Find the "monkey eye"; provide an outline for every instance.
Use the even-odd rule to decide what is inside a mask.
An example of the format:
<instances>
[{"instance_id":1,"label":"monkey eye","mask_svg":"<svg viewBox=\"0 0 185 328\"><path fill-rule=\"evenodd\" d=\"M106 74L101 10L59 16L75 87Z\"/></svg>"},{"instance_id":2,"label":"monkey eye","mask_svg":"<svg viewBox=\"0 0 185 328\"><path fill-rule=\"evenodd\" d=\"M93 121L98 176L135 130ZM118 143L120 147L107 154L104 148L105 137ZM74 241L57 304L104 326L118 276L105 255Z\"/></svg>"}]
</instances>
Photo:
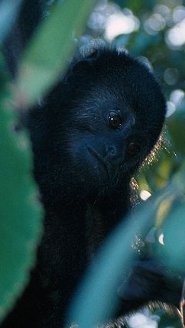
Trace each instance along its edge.
<instances>
[{"instance_id":1,"label":"monkey eye","mask_svg":"<svg viewBox=\"0 0 185 328\"><path fill-rule=\"evenodd\" d=\"M120 127L122 125L123 121L121 115L119 113L112 111L109 114L109 125L113 128L115 129Z\"/></svg>"},{"instance_id":2,"label":"monkey eye","mask_svg":"<svg viewBox=\"0 0 185 328\"><path fill-rule=\"evenodd\" d=\"M127 154L129 157L133 157L137 155L140 151L141 149L140 144L135 142L131 142L128 146L127 150Z\"/></svg>"}]
</instances>

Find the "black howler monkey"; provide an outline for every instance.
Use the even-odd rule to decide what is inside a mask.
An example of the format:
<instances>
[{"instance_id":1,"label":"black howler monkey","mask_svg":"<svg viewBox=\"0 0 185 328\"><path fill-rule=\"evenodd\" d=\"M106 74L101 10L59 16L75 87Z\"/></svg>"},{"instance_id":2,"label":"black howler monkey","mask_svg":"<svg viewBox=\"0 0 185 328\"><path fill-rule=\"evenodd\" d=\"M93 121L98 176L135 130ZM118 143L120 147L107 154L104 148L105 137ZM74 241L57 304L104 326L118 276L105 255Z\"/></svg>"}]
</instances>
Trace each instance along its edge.
<instances>
[{"instance_id":1,"label":"black howler monkey","mask_svg":"<svg viewBox=\"0 0 185 328\"><path fill-rule=\"evenodd\" d=\"M38 249L37 263L31 274L30 282L15 307L2 324L2 328L32 328L64 328L65 314L73 294L93 254L106 237L127 213L131 206L130 201L131 195L130 182L133 175L151 151L159 138L164 121L166 110L165 101L158 84L151 73L145 66L125 53L109 49L97 49L89 54L78 58L70 65L64 77L52 90L41 105L30 110L25 118L25 124L30 134L34 157L34 176L38 184L45 213L43 238ZM126 303L125 309L121 309L122 313L132 310L137 306L142 305L148 298L148 294L146 299L137 300L135 305L132 301ZM157 293L152 298L157 298Z\"/></svg>"},{"instance_id":2,"label":"black howler monkey","mask_svg":"<svg viewBox=\"0 0 185 328\"><path fill-rule=\"evenodd\" d=\"M130 207L130 182L133 175L154 146L160 134L164 120L165 112L165 101L158 85L152 75L145 66L124 53L119 53L115 50L103 50L99 49L89 56L80 59L71 65L63 80L59 82L46 98L43 105L32 109L27 116L26 122L31 138L34 156L34 176L39 186L41 196L45 211L45 223L43 239L38 250L38 260L27 289L3 327L9 327L8 321L16 322L16 327L62 327L62 317L77 285L94 251L98 245L126 214ZM88 214L91 210L95 215L93 222L89 223Z\"/></svg>"}]
</instances>

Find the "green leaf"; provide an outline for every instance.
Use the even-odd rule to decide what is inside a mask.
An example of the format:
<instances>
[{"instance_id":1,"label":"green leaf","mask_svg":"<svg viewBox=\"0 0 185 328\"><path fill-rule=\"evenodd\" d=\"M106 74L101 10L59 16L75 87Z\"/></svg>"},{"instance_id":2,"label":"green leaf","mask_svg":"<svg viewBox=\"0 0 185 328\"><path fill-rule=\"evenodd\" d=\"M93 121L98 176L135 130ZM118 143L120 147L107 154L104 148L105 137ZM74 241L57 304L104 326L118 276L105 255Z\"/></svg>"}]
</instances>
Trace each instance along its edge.
<instances>
[{"instance_id":1,"label":"green leaf","mask_svg":"<svg viewBox=\"0 0 185 328\"><path fill-rule=\"evenodd\" d=\"M167 123L168 129L172 137L172 141L174 146L175 151L180 155L185 156L185 146L184 148L185 142L185 135L184 131L185 123L185 114L184 107L182 111L177 111L173 116L169 118Z\"/></svg>"},{"instance_id":2,"label":"green leaf","mask_svg":"<svg viewBox=\"0 0 185 328\"><path fill-rule=\"evenodd\" d=\"M22 104L24 105L33 104L40 95L44 92L46 92L51 85L59 76L71 54L74 47L74 37L79 36L83 29L90 11L95 1L93 0L66 0L57 2L50 15L41 25L33 38L31 43L24 55L20 67L17 83L17 88L16 100L18 100L18 105Z\"/></svg>"},{"instance_id":3,"label":"green leaf","mask_svg":"<svg viewBox=\"0 0 185 328\"><path fill-rule=\"evenodd\" d=\"M31 178L31 159L28 141L25 135L21 132L18 137L13 130L14 115L10 110L4 109L5 105L1 98L0 105L0 146L1 150L0 163L0 249L0 317L1 321L6 313L13 305L16 298L23 289L29 278L29 271L34 262L36 246L40 238L41 230L41 210L37 203L35 190L36 190Z\"/></svg>"},{"instance_id":4,"label":"green leaf","mask_svg":"<svg viewBox=\"0 0 185 328\"><path fill-rule=\"evenodd\" d=\"M164 251L165 255L165 259L169 264L169 265L177 270L184 272L185 268L184 262L185 252L185 240L184 236L185 226L184 218L185 212L185 205L183 202L181 205L180 200L173 209L165 222L165 226L163 227L165 235L165 247Z\"/></svg>"}]
</instances>

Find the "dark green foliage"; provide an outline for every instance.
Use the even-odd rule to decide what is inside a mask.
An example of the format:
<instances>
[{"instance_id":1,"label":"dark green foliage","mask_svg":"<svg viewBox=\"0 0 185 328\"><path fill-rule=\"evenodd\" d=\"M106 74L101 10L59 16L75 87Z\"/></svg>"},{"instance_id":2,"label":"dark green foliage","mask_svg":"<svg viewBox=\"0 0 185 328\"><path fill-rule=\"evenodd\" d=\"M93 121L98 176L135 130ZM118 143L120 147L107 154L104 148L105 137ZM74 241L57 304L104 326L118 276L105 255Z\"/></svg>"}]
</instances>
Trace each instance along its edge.
<instances>
[{"instance_id":1,"label":"dark green foliage","mask_svg":"<svg viewBox=\"0 0 185 328\"><path fill-rule=\"evenodd\" d=\"M15 121L15 116L11 111L5 100L5 92L1 81L0 116L1 125L0 134L0 146L1 150L0 163L0 225L0 293L1 296L0 301L0 320L3 318L7 310L11 307L14 302L16 297L22 290L29 279L29 273L30 267L34 264L35 256L35 248L39 239L41 231L40 207L36 198L36 189L29 172L31 171L31 156L27 136L22 133L17 134L14 129Z\"/></svg>"},{"instance_id":2,"label":"dark green foliage","mask_svg":"<svg viewBox=\"0 0 185 328\"><path fill-rule=\"evenodd\" d=\"M121 33L112 39L112 43L119 47L128 49L135 56L143 56L149 60L162 86L170 107L176 110L167 120L166 126L161 149L152 165L145 167L137 178L139 183L139 192L145 190L155 195L152 201L152 207L158 206L158 210L150 216L150 210L146 207L144 217L151 219L150 226L155 225L159 236L162 231L166 235L163 258L168 259L168 265L179 273L183 273L184 243L185 220L184 195L185 168L183 164L185 152L185 99L184 95L185 79L184 60L185 42L178 45L169 42L169 34L176 25L182 22L183 18L179 18L177 10L185 10L185 2L181 0L175 1L160 0L156 1L140 1L117 0L108 2L109 6L115 3L120 11L128 8L140 22L139 28L130 33ZM0 319L2 319L6 312L11 306L29 279L28 272L35 259L35 250L41 233L40 210L36 201L35 187L29 175L31 168L31 157L27 137L21 133L16 134L12 128L16 118L10 110L5 109L5 93L3 85L6 79L2 75L0 106L0 143L1 147L0 166L0 258ZM73 47L70 35L79 36L85 24L84 22L94 1L80 0L66 0L58 3L48 21L44 22L25 53L22 61L18 79L18 93L16 92L17 107L25 100L27 104L34 102L37 97L48 89L57 77L59 70L65 67L66 62L72 51ZM157 314L161 318L157 327L180 327L179 318L173 319L160 310ZM104 38L104 28L96 30L88 26L86 35ZM173 92L181 90L181 102L176 99ZM137 220L142 222L142 214L136 214ZM158 252L157 247L152 248L152 252ZM59 21L63 20L62 29ZM144 236L149 229L147 225ZM152 17L154 25L150 24Z\"/></svg>"}]
</instances>

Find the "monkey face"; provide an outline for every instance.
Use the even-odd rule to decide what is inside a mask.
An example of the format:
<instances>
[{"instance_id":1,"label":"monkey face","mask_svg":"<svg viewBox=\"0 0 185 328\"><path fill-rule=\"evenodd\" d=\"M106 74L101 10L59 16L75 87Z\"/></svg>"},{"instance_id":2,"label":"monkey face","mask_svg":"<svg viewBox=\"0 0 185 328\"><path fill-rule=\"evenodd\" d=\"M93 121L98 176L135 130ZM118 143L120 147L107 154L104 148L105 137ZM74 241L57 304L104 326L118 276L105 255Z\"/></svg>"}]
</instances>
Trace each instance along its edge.
<instances>
[{"instance_id":1,"label":"monkey face","mask_svg":"<svg viewBox=\"0 0 185 328\"><path fill-rule=\"evenodd\" d=\"M42 137L38 138L38 132L31 133L37 142L33 142L34 151L44 152L41 156L34 156L40 160L35 165L35 172L38 173L39 186L46 180L51 190L55 189L55 194L78 194L87 199L89 195L98 195L104 193L112 193L121 185L127 184L133 174L152 150L161 132L166 109L165 101L157 82L145 66L124 53L120 54L115 51L107 50L101 52L92 58L84 58L73 64L65 77L52 91L48 96L42 111L42 118L37 119L36 125L41 124L41 128L36 130L42 131ZM38 145L40 140L43 145Z\"/></svg>"},{"instance_id":2,"label":"monkey face","mask_svg":"<svg viewBox=\"0 0 185 328\"><path fill-rule=\"evenodd\" d=\"M70 140L69 144L70 146L71 162L75 164L76 170L82 178L85 184L85 178L92 183L91 187L92 189L94 183L99 189L108 186L111 188L120 182L126 175L130 175L140 164L146 155L147 151L146 142L144 142L143 133L136 132L136 122L134 113L126 108L125 104L121 104L123 109L119 109L118 105L114 104L113 109L110 109L110 102L99 105L91 105L90 110L85 109L85 116L84 113L83 108L76 112L73 127L75 127L75 133L69 133L68 139Z\"/></svg>"}]
</instances>

